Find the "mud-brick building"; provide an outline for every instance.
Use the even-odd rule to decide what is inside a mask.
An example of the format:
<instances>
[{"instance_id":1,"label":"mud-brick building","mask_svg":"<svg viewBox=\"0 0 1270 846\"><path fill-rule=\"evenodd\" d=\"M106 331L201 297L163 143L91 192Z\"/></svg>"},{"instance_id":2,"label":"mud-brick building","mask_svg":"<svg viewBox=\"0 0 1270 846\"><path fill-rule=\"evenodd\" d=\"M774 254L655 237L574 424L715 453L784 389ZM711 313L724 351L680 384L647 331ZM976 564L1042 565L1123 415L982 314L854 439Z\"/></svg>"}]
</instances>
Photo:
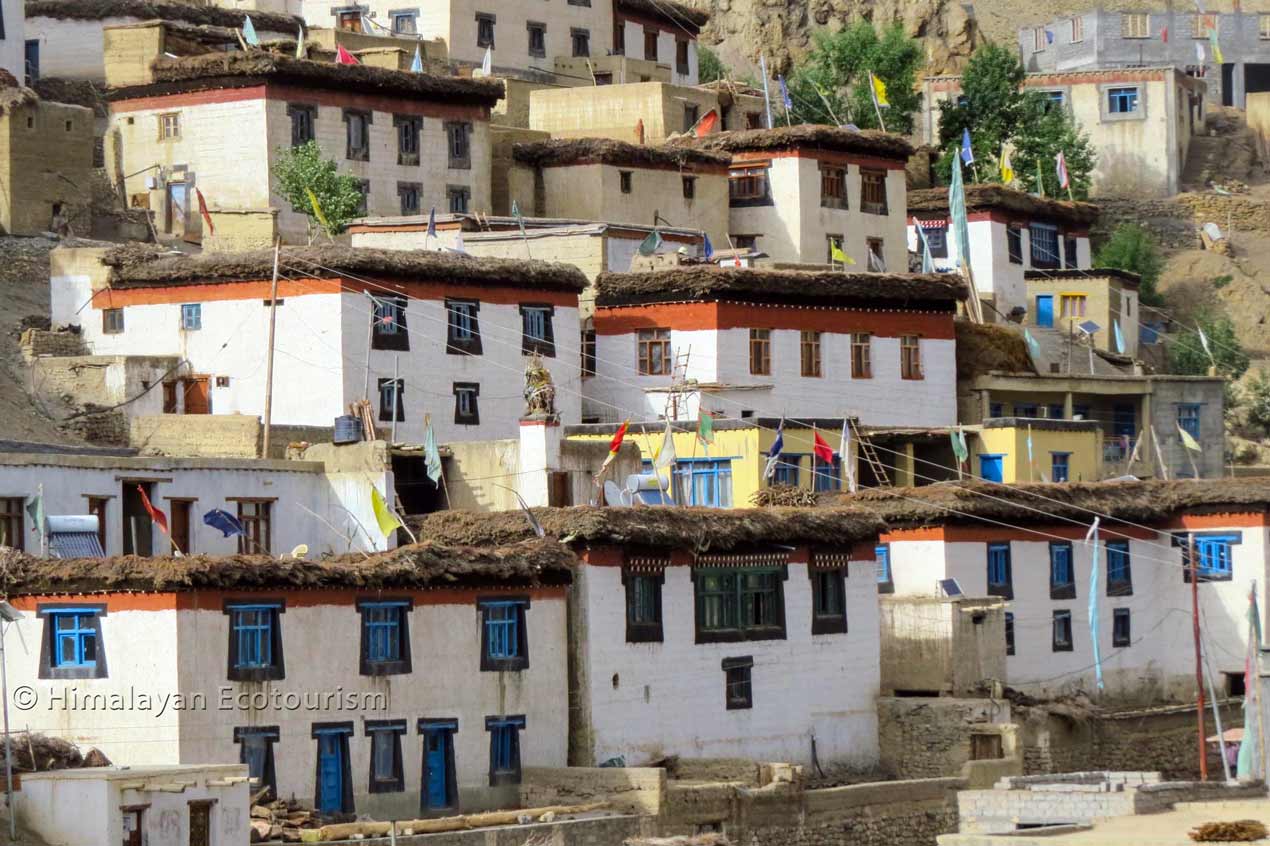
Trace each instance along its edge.
<instances>
[{"instance_id":1,"label":"mud-brick building","mask_svg":"<svg viewBox=\"0 0 1270 846\"><path fill-rule=\"evenodd\" d=\"M29 236L54 231L64 234L87 234L91 226L89 207L92 192L94 119L92 110L79 106L42 100L32 89L19 85L6 73L0 74L0 117L0 234Z\"/></svg>"}]
</instances>

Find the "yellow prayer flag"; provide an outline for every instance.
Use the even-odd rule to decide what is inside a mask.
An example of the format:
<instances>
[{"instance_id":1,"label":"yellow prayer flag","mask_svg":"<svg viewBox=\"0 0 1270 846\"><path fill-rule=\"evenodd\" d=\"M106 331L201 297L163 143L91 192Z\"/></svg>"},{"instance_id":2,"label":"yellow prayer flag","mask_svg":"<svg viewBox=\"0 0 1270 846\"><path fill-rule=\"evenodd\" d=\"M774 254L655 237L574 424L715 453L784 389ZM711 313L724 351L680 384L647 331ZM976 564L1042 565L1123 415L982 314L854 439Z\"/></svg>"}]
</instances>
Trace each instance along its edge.
<instances>
[{"instance_id":1,"label":"yellow prayer flag","mask_svg":"<svg viewBox=\"0 0 1270 846\"><path fill-rule=\"evenodd\" d=\"M831 242L831 259L846 265L854 265L856 262L844 252L837 242Z\"/></svg>"},{"instance_id":2,"label":"yellow prayer flag","mask_svg":"<svg viewBox=\"0 0 1270 846\"><path fill-rule=\"evenodd\" d=\"M403 526L402 522L388 506L376 487L372 485L371 490L372 507L376 521L384 537L389 537L394 530Z\"/></svg>"},{"instance_id":3,"label":"yellow prayer flag","mask_svg":"<svg viewBox=\"0 0 1270 846\"><path fill-rule=\"evenodd\" d=\"M1183 444L1186 448L1195 452L1202 452L1202 448L1192 435L1178 424L1178 430Z\"/></svg>"},{"instance_id":4,"label":"yellow prayer flag","mask_svg":"<svg viewBox=\"0 0 1270 846\"><path fill-rule=\"evenodd\" d=\"M889 107L890 105L887 96L887 91L885 83L879 78L872 74L870 74L874 97L876 102L879 107Z\"/></svg>"},{"instance_id":5,"label":"yellow prayer flag","mask_svg":"<svg viewBox=\"0 0 1270 846\"><path fill-rule=\"evenodd\" d=\"M1007 185L1014 181L1015 177L1015 173L1011 165L1009 153L1003 146L1001 153L1000 160L1000 171L1002 182Z\"/></svg>"},{"instance_id":6,"label":"yellow prayer flag","mask_svg":"<svg viewBox=\"0 0 1270 846\"><path fill-rule=\"evenodd\" d=\"M321 208L317 197L311 188L305 188L313 209L314 215L322 227L329 230L329 223Z\"/></svg>"}]
</instances>

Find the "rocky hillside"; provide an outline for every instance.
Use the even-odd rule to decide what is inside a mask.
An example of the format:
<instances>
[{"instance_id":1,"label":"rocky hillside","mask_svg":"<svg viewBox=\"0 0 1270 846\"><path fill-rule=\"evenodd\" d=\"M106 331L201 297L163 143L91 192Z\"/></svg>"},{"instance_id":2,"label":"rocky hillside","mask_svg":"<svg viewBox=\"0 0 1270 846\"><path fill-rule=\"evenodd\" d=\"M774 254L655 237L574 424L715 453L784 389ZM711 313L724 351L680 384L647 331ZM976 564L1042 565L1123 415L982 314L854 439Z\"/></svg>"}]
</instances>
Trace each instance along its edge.
<instances>
[{"instance_id":1,"label":"rocky hillside","mask_svg":"<svg viewBox=\"0 0 1270 846\"><path fill-rule=\"evenodd\" d=\"M1108 4L1093 0L915 0L683 0L713 14L703 39L741 76L751 71L760 53L765 54L774 70L785 69L808 49L812 31L820 27L836 29L862 17L880 23L901 21L909 35L924 41L929 74L957 72L978 43L983 39L1013 44L1019 27L1038 25L1059 17ZM1164 1L1127 0L1114 7L1123 10L1163 8ZM1270 11L1270 0L1246 0L1243 9ZM1230 11L1232 0L1204 4L1209 11Z\"/></svg>"}]
</instances>

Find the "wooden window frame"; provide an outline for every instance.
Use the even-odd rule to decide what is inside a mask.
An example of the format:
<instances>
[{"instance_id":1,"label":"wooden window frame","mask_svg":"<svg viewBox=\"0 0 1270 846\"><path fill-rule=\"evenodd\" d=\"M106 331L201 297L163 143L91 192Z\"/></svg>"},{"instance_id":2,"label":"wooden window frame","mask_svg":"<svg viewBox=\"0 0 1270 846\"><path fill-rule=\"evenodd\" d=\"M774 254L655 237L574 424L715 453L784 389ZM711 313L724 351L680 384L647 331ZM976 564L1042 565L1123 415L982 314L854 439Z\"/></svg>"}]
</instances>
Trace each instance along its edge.
<instances>
[{"instance_id":1,"label":"wooden window frame","mask_svg":"<svg viewBox=\"0 0 1270 846\"><path fill-rule=\"evenodd\" d=\"M899 339L900 343L901 368L901 376L902 380L917 381L924 380L924 374L922 366L921 345L921 335L901 335Z\"/></svg>"},{"instance_id":2,"label":"wooden window frame","mask_svg":"<svg viewBox=\"0 0 1270 846\"><path fill-rule=\"evenodd\" d=\"M237 518L246 530L249 522L263 527L263 533L257 531L257 543L261 548L254 548L248 543L252 533L249 529L246 536L239 536L238 545L240 554L272 554L272 530L273 504L277 502L277 498L253 497L227 497L225 501L235 503L237 507ZM249 515L244 513L243 505L265 506L264 514ZM263 534L263 541L258 539Z\"/></svg>"},{"instance_id":3,"label":"wooden window frame","mask_svg":"<svg viewBox=\"0 0 1270 846\"><path fill-rule=\"evenodd\" d=\"M694 594L696 644L786 639L786 615L783 583L788 579L788 567L774 567L694 567L692 571ZM771 589L762 591L770 600L770 621L747 623L743 618L746 611L743 594L756 592L745 587L745 577L754 575L771 576ZM719 597L721 611L726 619L730 612L732 625L705 626L706 600L715 596ZM731 586L721 586L718 591L703 592L704 579L715 576L732 579Z\"/></svg>"},{"instance_id":4,"label":"wooden window frame","mask_svg":"<svg viewBox=\"0 0 1270 846\"><path fill-rule=\"evenodd\" d=\"M343 121L345 125L346 145L346 160L370 162L370 128L373 123L373 115L371 111L344 108L342 112ZM360 127L360 139L355 139L356 127Z\"/></svg>"},{"instance_id":5,"label":"wooden window frame","mask_svg":"<svg viewBox=\"0 0 1270 846\"><path fill-rule=\"evenodd\" d=\"M750 328L749 333L749 375L766 376L771 376L771 351L772 341L771 336L772 330L767 328Z\"/></svg>"},{"instance_id":6,"label":"wooden window frame","mask_svg":"<svg viewBox=\"0 0 1270 846\"><path fill-rule=\"evenodd\" d=\"M455 398L454 424L459 425L480 425L479 398L480 384L475 382L453 382L452 387L452 392ZM462 409L460 394L467 394L470 400L469 408L465 413Z\"/></svg>"},{"instance_id":7,"label":"wooden window frame","mask_svg":"<svg viewBox=\"0 0 1270 846\"><path fill-rule=\"evenodd\" d=\"M659 643L664 641L662 591L665 579L664 569L633 570L629 568L623 568L622 577L625 593L626 643ZM637 619L637 594L639 584L645 584L651 594L654 614L652 620Z\"/></svg>"},{"instance_id":8,"label":"wooden window frame","mask_svg":"<svg viewBox=\"0 0 1270 846\"><path fill-rule=\"evenodd\" d=\"M819 378L823 376L822 361L822 333L817 331L803 330L800 333L800 352L801 376L809 378Z\"/></svg>"},{"instance_id":9,"label":"wooden window frame","mask_svg":"<svg viewBox=\"0 0 1270 846\"><path fill-rule=\"evenodd\" d=\"M847 180L848 170L845 166L831 165L821 163L819 168L821 185L820 202L821 207L845 210L849 208L849 201L847 187Z\"/></svg>"},{"instance_id":10,"label":"wooden window frame","mask_svg":"<svg viewBox=\"0 0 1270 846\"><path fill-rule=\"evenodd\" d=\"M861 196L860 209L862 213L885 216L889 214L889 209L887 197L887 171L873 168L860 168Z\"/></svg>"},{"instance_id":11,"label":"wooden window frame","mask_svg":"<svg viewBox=\"0 0 1270 846\"><path fill-rule=\"evenodd\" d=\"M22 552L25 548L25 509L26 497L0 497L0 525L9 524L9 528L2 533L6 537L3 544ZM8 537L9 534L15 534L12 538ZM12 527L16 521L16 530Z\"/></svg>"},{"instance_id":12,"label":"wooden window frame","mask_svg":"<svg viewBox=\"0 0 1270 846\"><path fill-rule=\"evenodd\" d=\"M397 164L404 166L416 166L420 164L421 157L423 118L415 115L394 115L393 120L397 143Z\"/></svg>"},{"instance_id":13,"label":"wooden window frame","mask_svg":"<svg viewBox=\"0 0 1270 846\"><path fill-rule=\"evenodd\" d=\"M1055 609L1052 614L1052 652L1074 652L1074 629L1072 612L1068 609ZM1060 637L1060 632L1065 632L1065 639Z\"/></svg>"},{"instance_id":14,"label":"wooden window frame","mask_svg":"<svg viewBox=\"0 0 1270 846\"><path fill-rule=\"evenodd\" d=\"M102 333L108 335L124 334L125 330L125 316L123 307L116 308L106 308L102 310Z\"/></svg>"},{"instance_id":15,"label":"wooden window frame","mask_svg":"<svg viewBox=\"0 0 1270 846\"><path fill-rule=\"evenodd\" d=\"M725 678L725 710L748 710L753 708L753 695L752 672L754 662L752 656L741 656L739 657L722 659L721 665Z\"/></svg>"},{"instance_id":16,"label":"wooden window frame","mask_svg":"<svg viewBox=\"0 0 1270 846\"><path fill-rule=\"evenodd\" d=\"M526 24L527 38L527 51L529 56L539 58L545 58L547 47L547 23L529 20ZM536 36L540 44L535 46Z\"/></svg>"},{"instance_id":17,"label":"wooden window frame","mask_svg":"<svg viewBox=\"0 0 1270 846\"><path fill-rule=\"evenodd\" d=\"M172 141L181 139L181 113L178 111L161 113L157 115L158 127L158 141Z\"/></svg>"},{"instance_id":18,"label":"wooden window frame","mask_svg":"<svg viewBox=\"0 0 1270 846\"><path fill-rule=\"evenodd\" d=\"M1125 39L1145 39L1150 37L1150 27L1148 14L1135 12L1122 12L1120 15L1121 37Z\"/></svg>"},{"instance_id":19,"label":"wooden window frame","mask_svg":"<svg viewBox=\"0 0 1270 846\"><path fill-rule=\"evenodd\" d=\"M872 335L868 333L850 333L851 379L872 379L871 358L871 351Z\"/></svg>"},{"instance_id":20,"label":"wooden window frame","mask_svg":"<svg viewBox=\"0 0 1270 846\"><path fill-rule=\"evenodd\" d=\"M671 340L671 329L663 327L653 327L648 329L642 329L637 331L637 374L644 376L660 376L671 375L673 368ZM655 367L654 352L658 348L661 353L660 365Z\"/></svg>"}]
</instances>

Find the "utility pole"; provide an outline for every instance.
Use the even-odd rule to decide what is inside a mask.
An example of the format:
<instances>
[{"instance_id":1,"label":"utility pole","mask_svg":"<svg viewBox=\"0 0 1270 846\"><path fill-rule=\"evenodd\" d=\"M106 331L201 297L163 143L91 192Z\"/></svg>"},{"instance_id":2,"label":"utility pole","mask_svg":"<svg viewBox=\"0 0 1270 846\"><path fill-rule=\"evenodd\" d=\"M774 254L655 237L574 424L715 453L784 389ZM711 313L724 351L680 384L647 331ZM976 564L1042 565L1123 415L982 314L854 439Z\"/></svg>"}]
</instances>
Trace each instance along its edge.
<instances>
[{"instance_id":1,"label":"utility pole","mask_svg":"<svg viewBox=\"0 0 1270 846\"><path fill-rule=\"evenodd\" d=\"M264 426L262 450L262 458L268 458L270 451L273 380L277 300L278 289L280 239L275 239L275 253L273 263L270 304L266 377L266 387L264 411Z\"/></svg>"},{"instance_id":2,"label":"utility pole","mask_svg":"<svg viewBox=\"0 0 1270 846\"><path fill-rule=\"evenodd\" d=\"M1188 537L1188 546L1191 582L1194 650L1195 654L1195 666L1197 689L1197 716L1199 763L1201 781L1208 781L1206 734L1204 710L1205 706L1204 688L1198 596L1199 568L1193 532Z\"/></svg>"}]
</instances>

